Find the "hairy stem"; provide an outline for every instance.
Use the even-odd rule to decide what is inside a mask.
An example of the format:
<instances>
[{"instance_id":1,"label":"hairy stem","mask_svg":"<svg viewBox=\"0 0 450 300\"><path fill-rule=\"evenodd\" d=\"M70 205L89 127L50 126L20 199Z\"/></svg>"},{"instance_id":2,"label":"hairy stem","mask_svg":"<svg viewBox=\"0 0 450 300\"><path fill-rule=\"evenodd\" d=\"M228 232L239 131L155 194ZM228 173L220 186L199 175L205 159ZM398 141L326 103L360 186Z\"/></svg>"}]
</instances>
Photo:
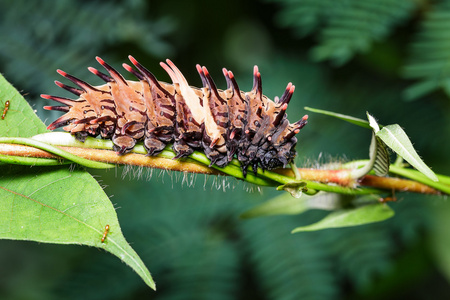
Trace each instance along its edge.
<instances>
[{"instance_id":1,"label":"hairy stem","mask_svg":"<svg viewBox=\"0 0 450 300\"><path fill-rule=\"evenodd\" d=\"M213 175L228 175L251 182L258 185L267 186L273 186L295 182L294 172L290 169L281 169L270 171L258 170L256 176L250 168L245 180L238 165L234 161L224 168L220 168L216 166L208 167L209 161L203 153L196 152L189 158L173 160L174 154L168 150L163 151L160 156L147 156L143 154L135 153L119 156L113 151L109 150L62 146L56 146L58 148L75 156L97 162L112 164L122 164L148 167L193 173L199 173ZM333 170L325 170L297 168L302 181L306 182L309 189L348 194L364 194L381 192L379 189L388 190L406 191L431 194L438 194L439 191L425 184L416 181L387 177L379 177L371 175L366 175L359 180L358 184L373 188L356 188L357 184L351 175L351 170L347 169ZM0 144L0 161L8 163L45 165L68 163L68 161L62 161L59 156L33 147L14 144ZM135 152L146 153L142 146L137 146ZM95 141L90 141L89 146L94 146ZM105 145L95 145L101 148ZM86 146L83 142L78 144Z\"/></svg>"}]
</instances>

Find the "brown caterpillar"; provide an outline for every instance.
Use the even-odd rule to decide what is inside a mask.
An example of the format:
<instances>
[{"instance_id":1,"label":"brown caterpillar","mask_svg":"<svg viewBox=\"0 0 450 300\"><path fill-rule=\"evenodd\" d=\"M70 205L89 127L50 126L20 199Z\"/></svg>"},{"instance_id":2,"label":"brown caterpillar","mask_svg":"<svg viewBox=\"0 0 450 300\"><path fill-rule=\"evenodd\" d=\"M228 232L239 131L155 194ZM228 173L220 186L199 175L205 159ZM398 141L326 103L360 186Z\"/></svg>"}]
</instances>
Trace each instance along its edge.
<instances>
[{"instance_id":1,"label":"brown caterpillar","mask_svg":"<svg viewBox=\"0 0 450 300\"><path fill-rule=\"evenodd\" d=\"M42 98L55 100L67 106L44 106L48 110L58 110L66 113L48 126L50 130L61 127L75 135L78 140L84 141L87 136L96 136L100 134L102 138L112 138L114 149L120 155L130 152L138 141L142 140L149 155L155 155L162 151L168 143L173 143L173 149L177 158L188 156L195 150L202 150L214 165L222 167L227 165L235 155L241 164L244 175L250 164L255 172L259 166L264 170L285 166L292 161L295 156L296 135L307 123L307 115L291 125L287 119L286 110L295 88L292 82L288 84L281 98L275 97L275 102L262 94L261 76L256 65L253 69L253 88L249 93L240 90L232 72L224 68L223 73L227 82L227 90L218 90L206 67L196 66L203 84L202 88L191 87L177 67L169 60L160 64L170 77L173 83L169 84L157 80L155 76L131 56L128 57L137 70L126 64L122 66L136 77L138 81L125 80L123 76L99 57L95 58L108 71L109 76L89 66L89 70L107 83L100 86L93 86L58 69L59 74L76 84L79 88L71 87L55 80L58 86L78 96L77 100L41 94Z\"/></svg>"}]
</instances>

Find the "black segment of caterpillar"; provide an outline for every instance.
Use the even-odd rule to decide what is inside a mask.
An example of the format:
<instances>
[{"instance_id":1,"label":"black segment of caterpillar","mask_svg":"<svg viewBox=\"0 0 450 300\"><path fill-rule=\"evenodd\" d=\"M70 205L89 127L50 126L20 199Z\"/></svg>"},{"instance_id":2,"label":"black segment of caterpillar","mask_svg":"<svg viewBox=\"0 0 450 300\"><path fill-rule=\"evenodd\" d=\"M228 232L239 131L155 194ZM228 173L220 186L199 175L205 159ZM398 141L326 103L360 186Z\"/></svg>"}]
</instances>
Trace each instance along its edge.
<instances>
[{"instance_id":1,"label":"black segment of caterpillar","mask_svg":"<svg viewBox=\"0 0 450 300\"><path fill-rule=\"evenodd\" d=\"M307 123L307 115L291 125L287 119L286 110L295 88L292 82L288 84L283 95L272 100L262 94L261 76L256 65L253 69L253 88L249 93L240 90L232 72L224 68L223 73L227 83L227 90L218 90L206 67L196 66L203 84L202 88L191 87L177 67L168 59L160 64L172 80L171 84L160 81L134 58L128 57L136 69L127 64L123 64L124 68L138 79L137 81L126 80L121 74L99 57L95 58L110 74L105 74L92 67L87 69L105 81L105 85L93 86L61 70L56 70L59 74L76 84L77 88L55 81L58 86L78 96L77 100L42 94L42 98L54 100L66 106L45 106L44 109L62 111L66 113L49 125L48 129L53 130L59 127L75 135L78 140L84 141L87 136L99 136L113 141L115 151L120 155L130 152L138 141L142 140L149 155L155 155L161 152L171 142L177 158L188 156L195 150L203 151L213 164L224 168L235 156L240 161L244 175L250 165L256 173L257 167L268 170L288 165L295 157L296 135Z\"/></svg>"}]
</instances>

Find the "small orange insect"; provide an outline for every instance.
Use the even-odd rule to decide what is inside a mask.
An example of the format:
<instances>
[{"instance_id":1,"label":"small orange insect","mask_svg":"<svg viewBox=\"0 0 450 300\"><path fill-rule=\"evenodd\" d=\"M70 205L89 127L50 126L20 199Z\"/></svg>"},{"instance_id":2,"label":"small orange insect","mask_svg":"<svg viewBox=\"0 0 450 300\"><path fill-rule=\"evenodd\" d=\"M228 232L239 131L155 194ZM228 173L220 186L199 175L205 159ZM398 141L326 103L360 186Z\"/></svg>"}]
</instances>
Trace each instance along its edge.
<instances>
[{"instance_id":1,"label":"small orange insect","mask_svg":"<svg viewBox=\"0 0 450 300\"><path fill-rule=\"evenodd\" d=\"M382 203L391 202L396 202L397 200L397 199L395 195L395 191L393 188L392 193L390 196L381 198L378 200Z\"/></svg>"},{"instance_id":2,"label":"small orange insect","mask_svg":"<svg viewBox=\"0 0 450 300\"><path fill-rule=\"evenodd\" d=\"M10 105L10 101L9 100L5 102L5 106L1 117L3 119L1 120L5 119L5 117Z\"/></svg>"},{"instance_id":3,"label":"small orange insect","mask_svg":"<svg viewBox=\"0 0 450 300\"><path fill-rule=\"evenodd\" d=\"M107 225L106 224L105 229L103 236L101 240L101 241L103 244L105 240L109 231L110 227L111 226Z\"/></svg>"},{"instance_id":4,"label":"small orange insect","mask_svg":"<svg viewBox=\"0 0 450 300\"><path fill-rule=\"evenodd\" d=\"M396 202L397 200L397 198L395 197L383 197L385 198L381 198L378 200L382 203L391 202Z\"/></svg>"}]
</instances>

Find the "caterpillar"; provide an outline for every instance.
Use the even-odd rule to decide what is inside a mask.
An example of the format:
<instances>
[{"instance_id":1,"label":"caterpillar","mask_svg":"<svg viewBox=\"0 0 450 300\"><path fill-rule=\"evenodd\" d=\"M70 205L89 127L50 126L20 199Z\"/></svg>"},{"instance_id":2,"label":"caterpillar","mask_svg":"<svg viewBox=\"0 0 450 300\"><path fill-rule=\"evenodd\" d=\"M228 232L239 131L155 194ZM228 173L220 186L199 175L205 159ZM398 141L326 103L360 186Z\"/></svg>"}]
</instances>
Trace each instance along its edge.
<instances>
[{"instance_id":1,"label":"caterpillar","mask_svg":"<svg viewBox=\"0 0 450 300\"><path fill-rule=\"evenodd\" d=\"M8 99L5 103L4 109L2 115L1 114L1 119L4 120L6 116L7 111L9 110L10 102Z\"/></svg>"},{"instance_id":2,"label":"caterpillar","mask_svg":"<svg viewBox=\"0 0 450 300\"><path fill-rule=\"evenodd\" d=\"M160 64L172 80L171 84L156 80L155 76L130 55L129 59L136 68L124 63L123 67L137 78L137 81L126 80L121 74L99 57L95 59L108 71L107 75L90 66L88 70L105 81L105 85L93 86L59 69L58 73L78 86L77 88L55 81L56 85L78 96L76 100L43 94L42 98L56 101L66 106L44 106L44 109L61 111L66 113L48 126L49 131L60 127L75 135L77 139L84 142L87 136L99 136L113 141L114 149L120 156L131 151L138 141L142 140L149 156L158 155L170 142L176 155L175 159L188 156L195 150L203 151L212 164L224 168L235 156L241 164L244 176L251 165L255 174L258 167L269 170L290 164L296 155L295 147L297 142L296 134L307 124L308 115L303 116L299 121L292 124L287 120L286 110L295 89L293 84L289 82L281 98L275 97L274 102L262 93L261 73L256 65L253 71L253 88L249 93L240 90L232 72L224 68L222 71L227 83L227 89L219 90L205 66L196 65L203 87L199 88L190 86L180 70L168 59Z\"/></svg>"}]
</instances>

